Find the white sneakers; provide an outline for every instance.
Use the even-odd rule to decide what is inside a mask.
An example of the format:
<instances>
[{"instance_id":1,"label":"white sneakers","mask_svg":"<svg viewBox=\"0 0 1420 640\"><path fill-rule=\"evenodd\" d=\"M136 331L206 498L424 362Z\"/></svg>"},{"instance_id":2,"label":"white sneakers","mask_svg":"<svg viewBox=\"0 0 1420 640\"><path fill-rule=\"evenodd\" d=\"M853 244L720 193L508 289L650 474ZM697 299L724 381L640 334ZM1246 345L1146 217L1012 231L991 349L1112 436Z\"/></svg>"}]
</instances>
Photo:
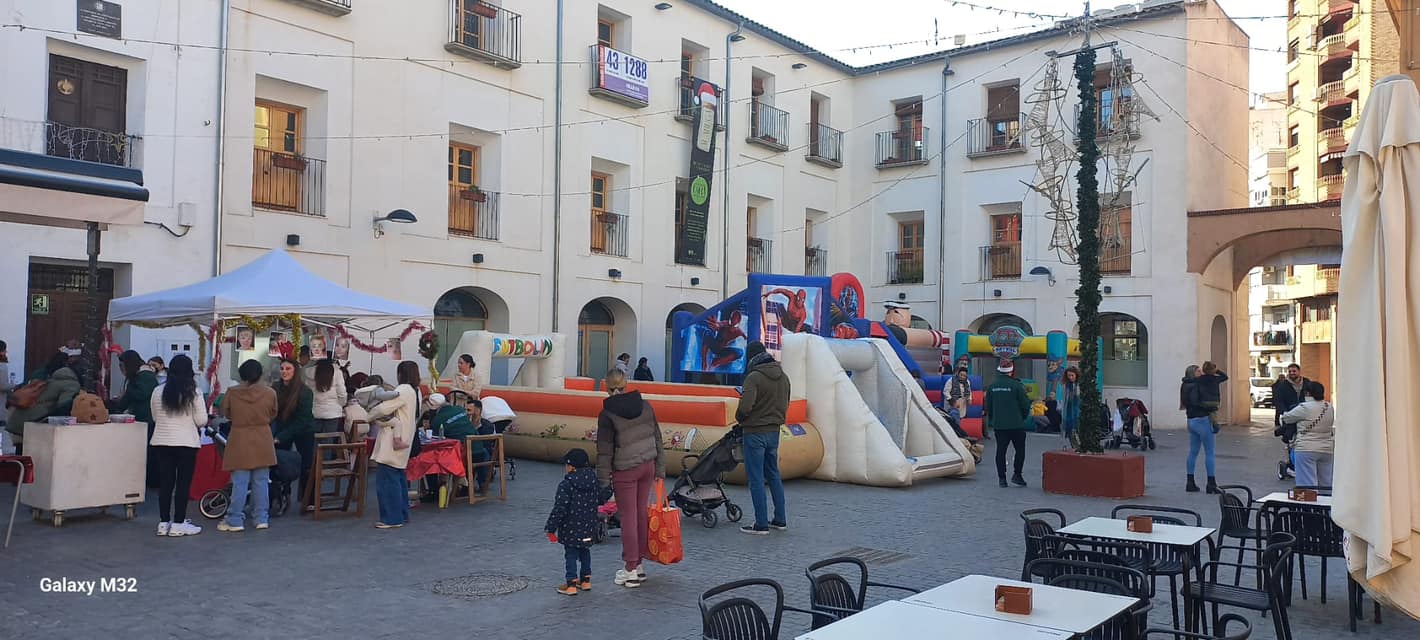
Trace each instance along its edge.
<instances>
[{"instance_id":1,"label":"white sneakers","mask_svg":"<svg viewBox=\"0 0 1420 640\"><path fill-rule=\"evenodd\" d=\"M269 523L259 523L254 526L258 530L265 530L269 528Z\"/></svg>"},{"instance_id":2,"label":"white sneakers","mask_svg":"<svg viewBox=\"0 0 1420 640\"><path fill-rule=\"evenodd\" d=\"M202 527L194 524L189 520L185 520L180 523L171 523L166 535L170 537L180 537L192 535L199 535L202 531Z\"/></svg>"},{"instance_id":3,"label":"white sneakers","mask_svg":"<svg viewBox=\"0 0 1420 640\"><path fill-rule=\"evenodd\" d=\"M158 526L156 535L161 537L168 536L170 531L171 523L169 522L160 522Z\"/></svg>"},{"instance_id":4,"label":"white sneakers","mask_svg":"<svg viewBox=\"0 0 1420 640\"><path fill-rule=\"evenodd\" d=\"M230 525L224 520L218 522L216 527L218 531L227 532L241 532L245 530L245 526L234 526Z\"/></svg>"},{"instance_id":5,"label":"white sneakers","mask_svg":"<svg viewBox=\"0 0 1420 640\"><path fill-rule=\"evenodd\" d=\"M614 584L628 588L634 588L639 587L644 577L644 573L642 569L638 568L637 572L629 572L623 569L617 570L613 579Z\"/></svg>"},{"instance_id":6,"label":"white sneakers","mask_svg":"<svg viewBox=\"0 0 1420 640\"><path fill-rule=\"evenodd\" d=\"M647 581L647 576L643 565L637 567L635 573L636 579L638 583L643 583Z\"/></svg>"}]
</instances>

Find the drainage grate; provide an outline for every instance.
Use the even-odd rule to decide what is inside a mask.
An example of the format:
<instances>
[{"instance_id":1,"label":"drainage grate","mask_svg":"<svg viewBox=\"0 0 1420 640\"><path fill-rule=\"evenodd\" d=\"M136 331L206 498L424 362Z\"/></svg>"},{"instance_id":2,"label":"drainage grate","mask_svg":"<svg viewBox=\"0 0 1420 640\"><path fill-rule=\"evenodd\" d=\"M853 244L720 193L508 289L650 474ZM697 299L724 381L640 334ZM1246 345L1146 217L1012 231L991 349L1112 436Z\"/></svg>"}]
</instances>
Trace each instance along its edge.
<instances>
[{"instance_id":1,"label":"drainage grate","mask_svg":"<svg viewBox=\"0 0 1420 640\"><path fill-rule=\"evenodd\" d=\"M437 594L463 598L477 598L510 594L529 587L529 579L524 577L492 574L473 574L437 581L432 586L432 591Z\"/></svg>"},{"instance_id":2,"label":"drainage grate","mask_svg":"<svg viewBox=\"0 0 1420 640\"><path fill-rule=\"evenodd\" d=\"M856 558L869 565L886 565L909 558L910 554L894 551L868 548L864 547L854 547L830 555L829 557L837 557L846 556Z\"/></svg>"}]
</instances>

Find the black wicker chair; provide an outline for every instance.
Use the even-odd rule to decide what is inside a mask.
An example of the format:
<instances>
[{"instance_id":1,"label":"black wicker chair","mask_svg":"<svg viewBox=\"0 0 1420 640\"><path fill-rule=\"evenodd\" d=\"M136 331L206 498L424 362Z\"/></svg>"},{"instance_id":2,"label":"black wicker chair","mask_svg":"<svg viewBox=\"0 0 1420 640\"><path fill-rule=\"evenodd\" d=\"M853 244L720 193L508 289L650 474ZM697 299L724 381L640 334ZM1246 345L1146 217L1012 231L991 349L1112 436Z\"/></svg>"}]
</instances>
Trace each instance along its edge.
<instances>
[{"instance_id":1,"label":"black wicker chair","mask_svg":"<svg viewBox=\"0 0 1420 640\"><path fill-rule=\"evenodd\" d=\"M1048 585L1138 598L1139 603L1129 609L1129 615L1106 624L1083 637L1098 640L1122 639L1127 640L1137 637L1137 632L1147 626L1147 616L1152 609L1151 598L1151 581L1145 572L1123 565L1117 557L1113 562L1089 562L1062 557L1041 559L1032 562L1030 574L1042 577L1042 582ZM1061 554L1084 555L1094 555L1100 553L1075 550L1062 550Z\"/></svg>"},{"instance_id":2,"label":"black wicker chair","mask_svg":"<svg viewBox=\"0 0 1420 640\"><path fill-rule=\"evenodd\" d=\"M1046 540L1059 528L1064 528L1066 524L1066 516L1062 511L1048 508L1023 510L1020 515L1024 523L1025 550L1021 581L1031 581L1032 576L1026 572L1026 568L1033 560L1052 557L1055 549L1051 540ZM1054 524L1041 516L1051 516L1058 524Z\"/></svg>"},{"instance_id":3,"label":"black wicker chair","mask_svg":"<svg viewBox=\"0 0 1420 640\"><path fill-rule=\"evenodd\" d=\"M1254 495L1250 488L1242 485L1219 485L1220 524L1218 528L1218 544L1227 544L1229 538L1237 539L1240 546L1245 546L1250 542L1259 550L1262 546L1262 541L1267 532L1264 530L1260 509L1253 506ZM1235 570L1234 585L1240 584L1241 568ZM1244 562L1243 552L1239 551L1237 563Z\"/></svg>"},{"instance_id":4,"label":"black wicker chair","mask_svg":"<svg viewBox=\"0 0 1420 640\"><path fill-rule=\"evenodd\" d=\"M810 582L810 608L814 616L812 628L816 629L866 609L867 591L869 587L895 590L915 594L921 590L908 587L870 581L866 565L862 560L852 557L835 557L816 562L808 567L806 574ZM836 570L850 569L850 576L846 577Z\"/></svg>"},{"instance_id":5,"label":"black wicker chair","mask_svg":"<svg viewBox=\"0 0 1420 640\"><path fill-rule=\"evenodd\" d=\"M1219 620L1215 631L1218 635L1210 635L1173 629L1151 628L1145 631L1143 636L1144 640L1152 638L1159 640L1248 640L1252 630L1251 625L1241 615L1229 613L1222 616ZM1230 636L1228 630L1232 623L1241 624L1241 629Z\"/></svg>"},{"instance_id":6,"label":"black wicker chair","mask_svg":"<svg viewBox=\"0 0 1420 640\"><path fill-rule=\"evenodd\" d=\"M707 640L778 640L783 613L789 611L813 616L813 612L785 606L782 586L770 579L747 579L721 585L708 590L700 597L699 606L702 616L702 639ZM735 592L755 591L759 588L767 589L773 593L773 608L769 614L753 599ZM729 594L722 599L711 600Z\"/></svg>"},{"instance_id":7,"label":"black wicker chair","mask_svg":"<svg viewBox=\"0 0 1420 640\"><path fill-rule=\"evenodd\" d=\"M1260 560L1257 565L1227 562L1215 559L1230 549L1239 549L1243 546L1220 546L1214 552L1214 559L1203 566L1204 580L1189 585L1189 595L1195 605L1189 616L1195 621L1201 616L1205 604L1211 604L1213 627L1216 628L1221 620L1218 609L1220 605L1252 610L1271 615L1277 640L1292 640L1287 610L1285 581L1293 547L1297 539L1289 533L1273 532L1268 536L1266 545L1260 553ZM1263 582L1260 588L1249 588L1218 582L1218 567L1235 567L1240 564L1246 569L1262 572ZM1256 549L1244 549L1248 552L1258 553Z\"/></svg>"}]
</instances>

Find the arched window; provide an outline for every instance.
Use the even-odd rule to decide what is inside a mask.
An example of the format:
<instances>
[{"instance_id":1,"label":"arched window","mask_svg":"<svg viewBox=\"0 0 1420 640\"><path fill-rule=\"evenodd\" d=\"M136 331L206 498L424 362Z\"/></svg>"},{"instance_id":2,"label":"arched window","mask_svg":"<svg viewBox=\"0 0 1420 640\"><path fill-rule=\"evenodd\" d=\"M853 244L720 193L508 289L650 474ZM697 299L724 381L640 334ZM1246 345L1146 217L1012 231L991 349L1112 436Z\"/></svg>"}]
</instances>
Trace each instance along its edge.
<instances>
[{"instance_id":1,"label":"arched window","mask_svg":"<svg viewBox=\"0 0 1420 640\"><path fill-rule=\"evenodd\" d=\"M1148 366L1148 336L1145 324L1131 315L1120 313L1102 313L1100 317L1100 334L1102 342L1102 382L1105 387L1147 387L1149 383Z\"/></svg>"},{"instance_id":2,"label":"arched window","mask_svg":"<svg viewBox=\"0 0 1420 640\"><path fill-rule=\"evenodd\" d=\"M931 330L934 327L925 319L916 315L911 315L910 328Z\"/></svg>"},{"instance_id":3,"label":"arched window","mask_svg":"<svg viewBox=\"0 0 1420 640\"><path fill-rule=\"evenodd\" d=\"M975 333L989 335L997 329L1003 326L1013 326L1019 328L1028 336L1034 335L1031 325L1021 317L1011 314L990 314L977 320Z\"/></svg>"},{"instance_id":4,"label":"arched window","mask_svg":"<svg viewBox=\"0 0 1420 640\"><path fill-rule=\"evenodd\" d=\"M487 309L474 293L462 288L448 291L437 300L433 308L434 318L433 329L439 337L439 358L442 362L452 355L450 351L455 348L466 331L485 330L488 318Z\"/></svg>"},{"instance_id":5,"label":"arched window","mask_svg":"<svg viewBox=\"0 0 1420 640\"><path fill-rule=\"evenodd\" d=\"M601 302L594 300L585 305L579 314L578 325L615 325L615 318L611 311Z\"/></svg>"}]
</instances>

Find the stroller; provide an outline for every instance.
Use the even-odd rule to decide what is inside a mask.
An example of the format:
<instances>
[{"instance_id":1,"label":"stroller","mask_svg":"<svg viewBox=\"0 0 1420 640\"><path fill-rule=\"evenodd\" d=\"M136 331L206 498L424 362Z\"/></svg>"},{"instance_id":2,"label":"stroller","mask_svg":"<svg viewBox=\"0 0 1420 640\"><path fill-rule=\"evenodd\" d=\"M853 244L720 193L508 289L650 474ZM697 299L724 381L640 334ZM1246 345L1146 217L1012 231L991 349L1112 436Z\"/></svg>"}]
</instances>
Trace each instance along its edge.
<instances>
[{"instance_id":1,"label":"stroller","mask_svg":"<svg viewBox=\"0 0 1420 640\"><path fill-rule=\"evenodd\" d=\"M276 454L277 464L271 468L269 487L269 512L272 517L282 516L289 510L292 485L300 475L301 462L299 453L289 450L277 449ZM225 516L231 503L232 485L228 484L225 488L210 490L203 495L199 502L199 510L208 519L219 519ZM205 433L212 438L219 448L219 452L225 453L227 438L222 432L209 426ZM252 508L252 503L249 499L246 503L248 509Z\"/></svg>"},{"instance_id":2,"label":"stroller","mask_svg":"<svg viewBox=\"0 0 1420 640\"><path fill-rule=\"evenodd\" d=\"M1125 442L1135 449L1153 450L1157 447L1152 434L1147 408L1142 401L1130 398L1118 398L1115 403L1122 428L1112 432L1105 444L1106 448L1119 449Z\"/></svg>"},{"instance_id":3,"label":"stroller","mask_svg":"<svg viewBox=\"0 0 1420 640\"><path fill-rule=\"evenodd\" d=\"M707 528L714 528L719 520L715 510L724 505L727 521L738 522L742 516L741 508L730 502L724 490L723 475L733 470L743 461L742 433L737 426L702 454L691 454L684 457L685 468L679 476L668 497L687 516L699 515L703 526Z\"/></svg>"},{"instance_id":4,"label":"stroller","mask_svg":"<svg viewBox=\"0 0 1420 640\"><path fill-rule=\"evenodd\" d=\"M1277 476L1279 480L1285 480L1290 477L1295 477L1295 440L1297 429L1295 424L1282 424L1274 429L1274 435L1282 440L1286 453L1286 459L1277 462Z\"/></svg>"}]
</instances>

